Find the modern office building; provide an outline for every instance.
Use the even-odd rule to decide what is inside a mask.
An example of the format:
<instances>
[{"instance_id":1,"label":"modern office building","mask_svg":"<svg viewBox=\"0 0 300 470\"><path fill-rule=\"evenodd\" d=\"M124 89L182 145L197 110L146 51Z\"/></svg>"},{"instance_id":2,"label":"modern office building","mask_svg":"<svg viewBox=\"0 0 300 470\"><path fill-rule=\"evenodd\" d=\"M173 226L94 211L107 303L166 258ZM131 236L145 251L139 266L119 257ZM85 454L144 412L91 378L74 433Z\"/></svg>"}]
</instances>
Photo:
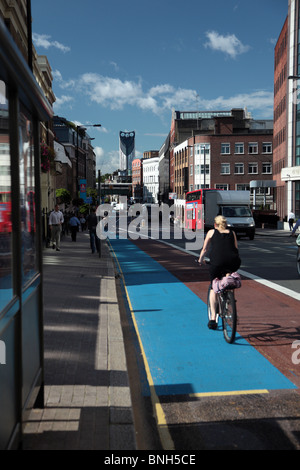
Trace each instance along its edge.
<instances>
[{"instance_id":1,"label":"modern office building","mask_svg":"<svg viewBox=\"0 0 300 470\"><path fill-rule=\"evenodd\" d=\"M120 170L127 172L127 175L130 175L132 170L132 162L135 158L135 131L128 132L120 131L119 136L119 143L120 165Z\"/></svg>"}]
</instances>

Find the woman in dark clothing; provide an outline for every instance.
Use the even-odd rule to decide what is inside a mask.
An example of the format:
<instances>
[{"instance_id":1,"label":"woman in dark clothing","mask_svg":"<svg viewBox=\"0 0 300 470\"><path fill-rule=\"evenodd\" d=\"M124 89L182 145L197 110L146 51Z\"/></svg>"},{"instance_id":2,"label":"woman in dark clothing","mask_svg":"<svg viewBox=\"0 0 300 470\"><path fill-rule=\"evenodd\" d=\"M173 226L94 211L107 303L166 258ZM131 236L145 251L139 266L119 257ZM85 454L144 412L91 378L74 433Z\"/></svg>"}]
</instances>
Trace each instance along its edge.
<instances>
[{"instance_id":1,"label":"woman in dark clothing","mask_svg":"<svg viewBox=\"0 0 300 470\"><path fill-rule=\"evenodd\" d=\"M215 219L215 228L209 231L206 236L203 247L198 260L199 264L205 263L204 257L210 252L210 263L209 268L211 281L216 278L222 279L221 278L239 269L241 262L239 255L237 241L235 233L227 228L227 222L224 216L217 216ZM216 329L217 325L215 320L217 297L215 292L211 288L210 295L210 302L212 318L208 325L209 328Z\"/></svg>"}]
</instances>

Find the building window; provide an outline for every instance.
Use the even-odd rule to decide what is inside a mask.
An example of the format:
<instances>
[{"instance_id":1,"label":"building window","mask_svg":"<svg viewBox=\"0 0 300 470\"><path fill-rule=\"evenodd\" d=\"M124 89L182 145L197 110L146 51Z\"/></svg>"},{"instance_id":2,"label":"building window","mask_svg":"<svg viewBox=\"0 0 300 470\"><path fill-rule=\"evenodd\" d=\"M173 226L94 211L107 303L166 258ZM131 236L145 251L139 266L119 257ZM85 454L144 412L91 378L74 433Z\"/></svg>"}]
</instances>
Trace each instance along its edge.
<instances>
[{"instance_id":1,"label":"building window","mask_svg":"<svg viewBox=\"0 0 300 470\"><path fill-rule=\"evenodd\" d=\"M258 144L256 143L249 143L248 146L248 153L251 154L257 154L258 152Z\"/></svg>"},{"instance_id":2,"label":"building window","mask_svg":"<svg viewBox=\"0 0 300 470\"><path fill-rule=\"evenodd\" d=\"M193 174L193 166L191 163L190 168L190 176L194 175Z\"/></svg>"},{"instance_id":3,"label":"building window","mask_svg":"<svg viewBox=\"0 0 300 470\"><path fill-rule=\"evenodd\" d=\"M205 167L205 174L209 174L209 165L206 164ZM204 172L204 165L201 164L201 173L203 176Z\"/></svg>"},{"instance_id":4,"label":"building window","mask_svg":"<svg viewBox=\"0 0 300 470\"><path fill-rule=\"evenodd\" d=\"M244 191L249 190L250 190L250 188L249 184L237 184L236 186L236 190Z\"/></svg>"},{"instance_id":5,"label":"building window","mask_svg":"<svg viewBox=\"0 0 300 470\"><path fill-rule=\"evenodd\" d=\"M235 167L234 172L236 174L244 174L244 164L242 163L235 163Z\"/></svg>"},{"instance_id":6,"label":"building window","mask_svg":"<svg viewBox=\"0 0 300 470\"><path fill-rule=\"evenodd\" d=\"M235 154L244 154L244 143L235 143Z\"/></svg>"},{"instance_id":7,"label":"building window","mask_svg":"<svg viewBox=\"0 0 300 470\"><path fill-rule=\"evenodd\" d=\"M216 184L215 187L215 189L222 190L227 190L229 189L229 185L227 184Z\"/></svg>"},{"instance_id":8,"label":"building window","mask_svg":"<svg viewBox=\"0 0 300 470\"><path fill-rule=\"evenodd\" d=\"M259 187L257 188L255 188L255 190L256 196L261 195L259 196L270 195L270 188L266 187L267 188ZM254 193L254 188L251 188L250 190L250 194L253 195Z\"/></svg>"},{"instance_id":9,"label":"building window","mask_svg":"<svg viewBox=\"0 0 300 470\"><path fill-rule=\"evenodd\" d=\"M230 143L222 143L221 146L221 154L226 154L226 155L230 154Z\"/></svg>"},{"instance_id":10,"label":"building window","mask_svg":"<svg viewBox=\"0 0 300 470\"><path fill-rule=\"evenodd\" d=\"M270 142L265 143L261 144L263 145L263 153L272 153L272 143Z\"/></svg>"},{"instance_id":11,"label":"building window","mask_svg":"<svg viewBox=\"0 0 300 470\"><path fill-rule=\"evenodd\" d=\"M267 163L262 163L262 173L265 174L272 174L272 163L270 162L265 162Z\"/></svg>"},{"instance_id":12,"label":"building window","mask_svg":"<svg viewBox=\"0 0 300 470\"><path fill-rule=\"evenodd\" d=\"M257 174L258 172L258 164L256 163L249 163L248 166L248 173L251 174Z\"/></svg>"},{"instance_id":13,"label":"building window","mask_svg":"<svg viewBox=\"0 0 300 470\"><path fill-rule=\"evenodd\" d=\"M222 175L226 174L230 174L230 164L228 163L225 163L221 164L221 173Z\"/></svg>"}]
</instances>

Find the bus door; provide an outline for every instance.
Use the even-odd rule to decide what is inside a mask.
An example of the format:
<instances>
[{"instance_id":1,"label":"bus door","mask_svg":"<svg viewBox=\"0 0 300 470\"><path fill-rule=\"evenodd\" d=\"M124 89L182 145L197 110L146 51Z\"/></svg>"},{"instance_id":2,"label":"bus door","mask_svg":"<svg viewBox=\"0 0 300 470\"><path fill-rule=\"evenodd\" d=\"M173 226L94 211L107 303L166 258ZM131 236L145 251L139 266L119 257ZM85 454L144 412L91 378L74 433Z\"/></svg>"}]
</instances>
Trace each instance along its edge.
<instances>
[{"instance_id":1,"label":"bus door","mask_svg":"<svg viewBox=\"0 0 300 470\"><path fill-rule=\"evenodd\" d=\"M199 230L204 229L204 209L203 204L199 204L197 210L197 219L196 223L198 231Z\"/></svg>"},{"instance_id":2,"label":"bus door","mask_svg":"<svg viewBox=\"0 0 300 470\"><path fill-rule=\"evenodd\" d=\"M188 202L186 205L186 228L194 230L196 229L196 221L197 207L198 203L196 202Z\"/></svg>"}]
</instances>

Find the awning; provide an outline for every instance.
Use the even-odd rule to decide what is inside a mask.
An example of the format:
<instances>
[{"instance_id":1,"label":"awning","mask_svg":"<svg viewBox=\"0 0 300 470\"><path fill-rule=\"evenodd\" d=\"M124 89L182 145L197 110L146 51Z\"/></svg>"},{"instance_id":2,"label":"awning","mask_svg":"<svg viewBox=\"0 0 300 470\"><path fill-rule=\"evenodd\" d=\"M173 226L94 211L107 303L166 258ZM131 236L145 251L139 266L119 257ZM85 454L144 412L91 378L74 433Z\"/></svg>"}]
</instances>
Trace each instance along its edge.
<instances>
[{"instance_id":1,"label":"awning","mask_svg":"<svg viewBox=\"0 0 300 470\"><path fill-rule=\"evenodd\" d=\"M65 149L63 145L55 141L54 142L54 149L56 154L55 159L55 161L59 161L59 162L68 164L71 168L72 166L72 164L70 160L66 154Z\"/></svg>"},{"instance_id":2,"label":"awning","mask_svg":"<svg viewBox=\"0 0 300 470\"><path fill-rule=\"evenodd\" d=\"M253 180L251 181L250 182L250 188L261 188L276 187L276 181L272 180Z\"/></svg>"},{"instance_id":3,"label":"awning","mask_svg":"<svg viewBox=\"0 0 300 470\"><path fill-rule=\"evenodd\" d=\"M300 180L300 166L295 166L293 167L287 167L282 169L281 172L281 180L284 181L295 181Z\"/></svg>"}]
</instances>

